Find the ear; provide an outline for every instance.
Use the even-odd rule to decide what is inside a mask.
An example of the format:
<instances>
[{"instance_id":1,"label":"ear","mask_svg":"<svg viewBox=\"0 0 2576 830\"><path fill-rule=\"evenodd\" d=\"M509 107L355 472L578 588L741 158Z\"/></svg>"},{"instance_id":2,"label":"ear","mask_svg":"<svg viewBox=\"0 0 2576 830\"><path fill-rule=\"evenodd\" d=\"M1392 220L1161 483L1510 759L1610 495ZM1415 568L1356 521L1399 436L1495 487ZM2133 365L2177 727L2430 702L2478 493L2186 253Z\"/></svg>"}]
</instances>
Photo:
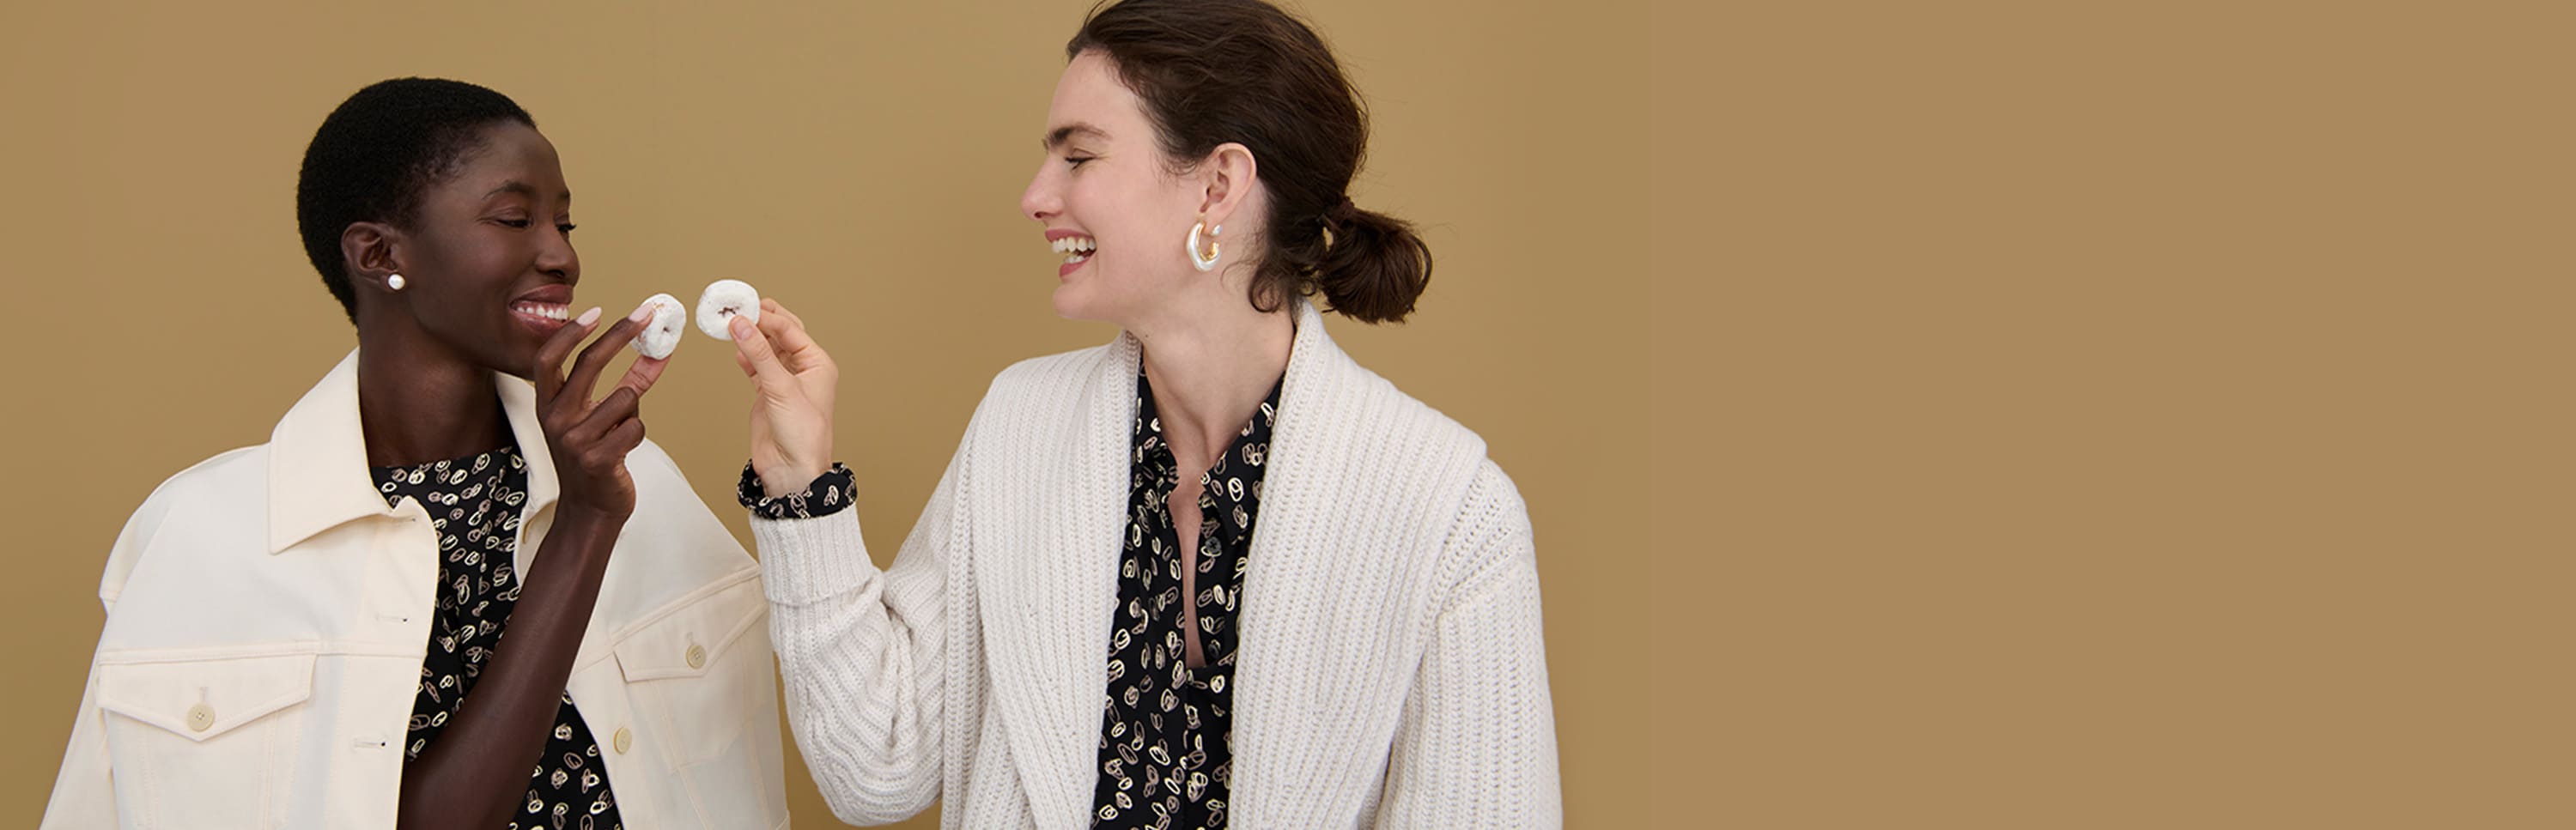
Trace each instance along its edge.
<instances>
[{"instance_id":1,"label":"ear","mask_svg":"<svg viewBox=\"0 0 2576 830\"><path fill-rule=\"evenodd\" d=\"M345 228L341 237L344 268L355 288L390 293L385 283L389 277L403 270L400 254L400 231L389 224L378 222L355 222Z\"/></svg>"},{"instance_id":2,"label":"ear","mask_svg":"<svg viewBox=\"0 0 2576 830\"><path fill-rule=\"evenodd\" d=\"M1211 225L1223 225L1241 208L1249 203L1251 194L1257 185L1257 163L1251 151L1240 143L1229 142L1218 146L1199 167L1206 185L1200 208Z\"/></svg>"}]
</instances>

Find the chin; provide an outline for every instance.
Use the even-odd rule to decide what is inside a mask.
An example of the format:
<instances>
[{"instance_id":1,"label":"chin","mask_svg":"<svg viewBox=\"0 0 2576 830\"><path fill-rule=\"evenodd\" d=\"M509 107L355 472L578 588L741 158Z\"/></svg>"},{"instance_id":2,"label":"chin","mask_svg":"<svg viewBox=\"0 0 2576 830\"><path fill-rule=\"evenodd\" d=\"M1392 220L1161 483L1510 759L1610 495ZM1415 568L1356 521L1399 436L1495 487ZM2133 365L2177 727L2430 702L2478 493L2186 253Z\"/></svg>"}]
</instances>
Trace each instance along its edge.
<instances>
[{"instance_id":1,"label":"chin","mask_svg":"<svg viewBox=\"0 0 2576 830\"><path fill-rule=\"evenodd\" d=\"M1080 286L1069 284L1057 286L1051 297L1051 304L1056 315L1066 320L1093 320L1097 318L1090 313L1089 304L1082 295L1085 293Z\"/></svg>"},{"instance_id":2,"label":"chin","mask_svg":"<svg viewBox=\"0 0 2576 830\"><path fill-rule=\"evenodd\" d=\"M1153 307L1153 297L1112 281L1093 280L1066 282L1057 286L1051 298L1053 310L1062 319L1103 323L1126 328L1143 312Z\"/></svg>"},{"instance_id":3,"label":"chin","mask_svg":"<svg viewBox=\"0 0 2576 830\"><path fill-rule=\"evenodd\" d=\"M484 369L533 382L532 371L537 361L537 355L543 345L539 343L518 350L502 349L504 353L479 355L478 360Z\"/></svg>"}]
</instances>

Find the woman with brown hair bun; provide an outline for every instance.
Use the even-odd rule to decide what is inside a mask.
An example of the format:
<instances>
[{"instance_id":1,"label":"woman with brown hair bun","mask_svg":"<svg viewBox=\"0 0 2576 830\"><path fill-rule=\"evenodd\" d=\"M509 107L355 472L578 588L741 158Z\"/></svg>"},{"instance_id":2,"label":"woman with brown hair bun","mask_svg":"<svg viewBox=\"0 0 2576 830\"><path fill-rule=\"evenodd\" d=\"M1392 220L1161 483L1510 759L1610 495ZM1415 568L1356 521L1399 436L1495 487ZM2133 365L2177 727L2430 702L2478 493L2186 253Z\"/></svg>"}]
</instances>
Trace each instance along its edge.
<instances>
[{"instance_id":1,"label":"woman with brown hair bun","mask_svg":"<svg viewBox=\"0 0 2576 830\"><path fill-rule=\"evenodd\" d=\"M772 627L799 745L836 816L858 824L898 821L942 799L945 827L1516 827L1562 823L1533 542L1523 501L1476 435L1351 361L1326 334L1315 294L1336 314L1371 323L1403 320L1431 277L1431 253L1405 222L1355 206L1346 195L1367 144L1364 108L1326 46L1303 22L1260 0L1129 0L1097 10L1075 36L1041 136L1047 152L1020 205L1063 259L1052 304L1060 315L1119 326L1109 345L1022 362L996 377L931 499L890 569L875 568L861 542L848 469L830 463L835 366L793 313L771 300L757 323L734 323L740 362L755 386L752 459L742 481L773 607Z\"/></svg>"}]
</instances>

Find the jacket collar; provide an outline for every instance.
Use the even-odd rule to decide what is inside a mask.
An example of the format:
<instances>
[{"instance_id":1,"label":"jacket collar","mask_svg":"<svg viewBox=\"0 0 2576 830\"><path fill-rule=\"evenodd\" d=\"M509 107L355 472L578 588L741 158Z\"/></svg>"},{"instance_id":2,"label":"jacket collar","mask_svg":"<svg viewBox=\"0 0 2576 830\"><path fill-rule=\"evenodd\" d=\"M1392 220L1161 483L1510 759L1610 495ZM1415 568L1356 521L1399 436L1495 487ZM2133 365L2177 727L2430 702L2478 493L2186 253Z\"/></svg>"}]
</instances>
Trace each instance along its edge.
<instances>
[{"instance_id":1,"label":"jacket collar","mask_svg":"<svg viewBox=\"0 0 2576 830\"><path fill-rule=\"evenodd\" d=\"M396 514L374 486L365 446L358 397L358 352L354 349L277 422L268 447L268 552L275 554L351 520ZM559 486L534 408L534 388L528 381L494 372L494 382L507 419L528 471L527 515L533 516L556 499Z\"/></svg>"}]
</instances>

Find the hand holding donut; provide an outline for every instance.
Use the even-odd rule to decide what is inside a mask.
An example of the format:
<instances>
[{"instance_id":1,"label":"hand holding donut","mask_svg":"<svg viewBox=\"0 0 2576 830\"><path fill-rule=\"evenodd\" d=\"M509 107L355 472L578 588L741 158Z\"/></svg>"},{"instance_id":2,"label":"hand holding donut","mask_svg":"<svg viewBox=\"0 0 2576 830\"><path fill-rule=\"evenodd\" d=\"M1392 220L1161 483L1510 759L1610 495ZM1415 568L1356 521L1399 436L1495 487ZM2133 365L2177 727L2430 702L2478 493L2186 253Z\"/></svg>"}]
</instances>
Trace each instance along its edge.
<instances>
[{"instance_id":1,"label":"hand holding donut","mask_svg":"<svg viewBox=\"0 0 2576 830\"><path fill-rule=\"evenodd\" d=\"M771 498L802 492L829 468L832 463L832 418L838 371L830 356L808 335L800 319L773 299L759 300L758 314L731 318L728 331L736 347L736 363L753 382L755 392L751 415L751 462Z\"/></svg>"},{"instance_id":2,"label":"hand holding donut","mask_svg":"<svg viewBox=\"0 0 2576 830\"><path fill-rule=\"evenodd\" d=\"M635 487L623 464L627 456L646 436L640 416L640 398L663 373L668 361L647 357L637 359L607 397L593 404L589 394L609 361L644 329L655 305L649 302L634 314L617 322L579 354L568 375L562 368L566 357L595 326L600 313L596 307L554 332L540 349L530 376L536 384L538 417L561 484L560 503L566 511L586 511L621 523L635 509Z\"/></svg>"}]
</instances>

